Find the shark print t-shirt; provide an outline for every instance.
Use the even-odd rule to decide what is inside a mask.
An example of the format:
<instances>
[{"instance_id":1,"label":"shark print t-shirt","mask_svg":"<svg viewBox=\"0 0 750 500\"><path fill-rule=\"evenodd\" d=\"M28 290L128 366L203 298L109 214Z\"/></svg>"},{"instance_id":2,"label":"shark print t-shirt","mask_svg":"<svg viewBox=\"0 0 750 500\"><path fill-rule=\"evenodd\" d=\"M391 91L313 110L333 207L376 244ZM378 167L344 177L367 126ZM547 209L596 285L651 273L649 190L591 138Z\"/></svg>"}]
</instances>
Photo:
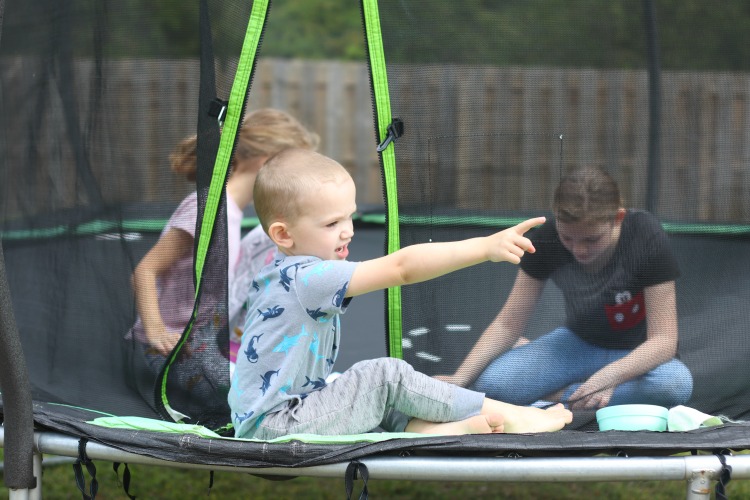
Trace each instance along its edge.
<instances>
[{"instance_id":1,"label":"shark print t-shirt","mask_svg":"<svg viewBox=\"0 0 750 500\"><path fill-rule=\"evenodd\" d=\"M339 314L344 313L351 299L344 299L349 282L358 263L345 261L324 261L315 257L285 256L277 252L275 260L260 271L252 283L247 301L248 310L240 348L228 398L236 438L251 438L266 413L280 410L283 406L301 401L309 392L323 388L337 356L340 339L340 327Z\"/></svg>"},{"instance_id":2,"label":"shark print t-shirt","mask_svg":"<svg viewBox=\"0 0 750 500\"><path fill-rule=\"evenodd\" d=\"M588 271L581 266L559 240L553 218L528 235L536 249L535 253L525 253L519 266L532 277L541 280L551 279L562 292L565 300L566 314L566 326L582 339L597 346L612 349L633 349L646 340L646 311L644 293L646 287L674 280L680 275L676 259L672 252L667 236L657 219L649 213L641 210L628 210L622 223L620 237L610 262L600 270L593 272Z\"/></svg>"}]
</instances>

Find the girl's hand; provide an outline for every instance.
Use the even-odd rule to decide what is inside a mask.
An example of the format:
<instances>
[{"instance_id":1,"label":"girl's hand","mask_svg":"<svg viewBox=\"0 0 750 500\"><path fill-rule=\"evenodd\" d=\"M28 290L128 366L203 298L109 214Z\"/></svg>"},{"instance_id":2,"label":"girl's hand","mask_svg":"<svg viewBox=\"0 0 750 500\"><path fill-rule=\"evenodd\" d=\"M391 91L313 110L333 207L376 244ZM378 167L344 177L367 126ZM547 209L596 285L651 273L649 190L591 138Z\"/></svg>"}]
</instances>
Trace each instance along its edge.
<instances>
[{"instance_id":1,"label":"girl's hand","mask_svg":"<svg viewBox=\"0 0 750 500\"><path fill-rule=\"evenodd\" d=\"M569 399L573 403L570 403L570 409L596 409L604 407L608 405L614 391L615 387L606 387L597 391L587 382L583 384L571 395Z\"/></svg>"},{"instance_id":2,"label":"girl's hand","mask_svg":"<svg viewBox=\"0 0 750 500\"><path fill-rule=\"evenodd\" d=\"M159 332L151 331L146 331L148 343L160 354L164 356L168 356L177 344L181 336L181 333L169 332L166 328L162 328Z\"/></svg>"}]
</instances>

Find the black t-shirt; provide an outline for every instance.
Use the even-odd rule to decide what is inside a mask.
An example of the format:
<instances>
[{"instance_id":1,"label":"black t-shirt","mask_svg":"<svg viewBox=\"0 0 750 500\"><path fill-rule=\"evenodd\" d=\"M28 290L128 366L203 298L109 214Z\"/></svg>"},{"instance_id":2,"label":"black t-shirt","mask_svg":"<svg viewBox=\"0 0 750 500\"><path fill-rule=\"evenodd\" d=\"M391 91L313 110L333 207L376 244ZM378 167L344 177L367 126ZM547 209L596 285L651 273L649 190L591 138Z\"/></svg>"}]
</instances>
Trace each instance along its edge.
<instances>
[{"instance_id":1,"label":"black t-shirt","mask_svg":"<svg viewBox=\"0 0 750 500\"><path fill-rule=\"evenodd\" d=\"M560 242L553 218L529 234L536 250L533 254L524 254L520 266L528 275L540 280L550 279L563 291L566 307L566 326L585 341L606 348L633 349L646 340L646 312L643 289L647 287L674 280L679 276L679 268L670 247L667 236L654 216L645 211L628 210L622 224L620 237L610 262L597 272L586 271Z\"/></svg>"}]
</instances>

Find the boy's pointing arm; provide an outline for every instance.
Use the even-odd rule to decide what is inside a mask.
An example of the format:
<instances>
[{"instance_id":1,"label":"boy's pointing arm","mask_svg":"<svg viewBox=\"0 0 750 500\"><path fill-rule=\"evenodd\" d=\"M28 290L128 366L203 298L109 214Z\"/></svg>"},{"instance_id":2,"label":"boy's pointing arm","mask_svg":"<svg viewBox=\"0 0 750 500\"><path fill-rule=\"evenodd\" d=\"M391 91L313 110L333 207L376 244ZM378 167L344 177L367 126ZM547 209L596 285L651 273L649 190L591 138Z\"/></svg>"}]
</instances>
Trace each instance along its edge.
<instances>
[{"instance_id":1,"label":"boy's pointing arm","mask_svg":"<svg viewBox=\"0 0 750 500\"><path fill-rule=\"evenodd\" d=\"M545 217L537 217L525 221L517 225L489 236L451 242L443 242L412 245L380 258L362 262L357 266L345 295L351 297L382 289L425 281L471 266L487 261L497 262L504 261L518 264L524 252L534 252L535 250L530 240L524 236L528 230L545 222Z\"/></svg>"}]
</instances>

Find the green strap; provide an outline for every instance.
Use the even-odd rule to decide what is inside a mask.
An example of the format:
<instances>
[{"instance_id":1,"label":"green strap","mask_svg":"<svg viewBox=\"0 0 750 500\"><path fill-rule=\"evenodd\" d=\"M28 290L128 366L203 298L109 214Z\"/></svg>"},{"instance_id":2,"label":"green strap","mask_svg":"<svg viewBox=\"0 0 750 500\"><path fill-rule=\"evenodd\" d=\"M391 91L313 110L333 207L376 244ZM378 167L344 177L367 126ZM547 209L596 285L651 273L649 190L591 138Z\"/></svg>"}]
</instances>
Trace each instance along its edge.
<instances>
[{"instance_id":1,"label":"green strap","mask_svg":"<svg viewBox=\"0 0 750 500\"><path fill-rule=\"evenodd\" d=\"M7 241L22 241L71 236L101 236L128 239L128 236L120 233L161 233L169 219L158 219L138 219L115 222L107 220L95 220L75 225L61 225L45 228L23 229L0 231L0 239ZM399 215L399 224L408 225L453 226L457 225L494 228L511 227L527 219L523 217L507 216L439 216ZM750 236L750 225L690 222L661 222L663 229L670 234L679 234L713 236ZM385 215L379 213L355 215L354 220L372 224L385 224ZM242 229L251 229L259 225L258 217L244 217L241 223Z\"/></svg>"},{"instance_id":2,"label":"green strap","mask_svg":"<svg viewBox=\"0 0 750 500\"><path fill-rule=\"evenodd\" d=\"M196 300L200 289L202 274L221 199L226 183L226 179L237 132L238 131L257 51L267 15L269 0L254 0L238 65L229 98L226 116L224 121L201 225L201 229L195 256ZM161 400L167 413L176 421L180 421L184 416L173 409L169 403L166 389L169 369L174 360L189 338L189 334L182 337L181 341L168 360L161 378L160 391ZM191 329L195 319L195 308L188 327L188 333Z\"/></svg>"},{"instance_id":3,"label":"green strap","mask_svg":"<svg viewBox=\"0 0 750 500\"><path fill-rule=\"evenodd\" d=\"M392 120L385 60L377 0L362 0L362 11L369 57L378 136L380 142L384 141L387 135L387 128ZM394 145L392 142L381 154L383 169L387 217L387 230L388 253L392 253L400 249L400 242L397 185L396 164ZM403 359L402 344L402 308L400 287L394 287L387 290L387 320L389 355L393 357Z\"/></svg>"},{"instance_id":4,"label":"green strap","mask_svg":"<svg viewBox=\"0 0 750 500\"><path fill-rule=\"evenodd\" d=\"M227 170L229 165L237 131L238 130L257 50L267 14L268 0L262 1L254 0L236 74L230 94L226 117L222 130L219 147L217 154L202 222L200 236L196 252L195 267L196 283L200 283L203 269L221 197L226 181Z\"/></svg>"}]
</instances>

